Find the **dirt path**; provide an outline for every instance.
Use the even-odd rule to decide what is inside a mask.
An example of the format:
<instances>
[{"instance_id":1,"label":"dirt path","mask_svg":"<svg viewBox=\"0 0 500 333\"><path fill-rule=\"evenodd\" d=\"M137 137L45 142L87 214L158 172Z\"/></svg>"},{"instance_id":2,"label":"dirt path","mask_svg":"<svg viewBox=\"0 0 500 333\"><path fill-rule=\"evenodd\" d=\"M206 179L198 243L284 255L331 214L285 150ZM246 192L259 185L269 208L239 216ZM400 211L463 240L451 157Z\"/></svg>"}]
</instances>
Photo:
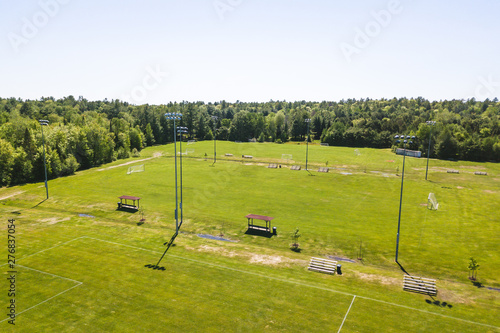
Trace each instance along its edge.
<instances>
[{"instance_id":1,"label":"dirt path","mask_svg":"<svg viewBox=\"0 0 500 333\"><path fill-rule=\"evenodd\" d=\"M162 156L162 153L155 153L154 152L153 157L137 160L132 161L117 165L108 167L106 168L99 169L96 171L102 171L114 168L123 166L140 162L148 160Z\"/></svg>"}]
</instances>

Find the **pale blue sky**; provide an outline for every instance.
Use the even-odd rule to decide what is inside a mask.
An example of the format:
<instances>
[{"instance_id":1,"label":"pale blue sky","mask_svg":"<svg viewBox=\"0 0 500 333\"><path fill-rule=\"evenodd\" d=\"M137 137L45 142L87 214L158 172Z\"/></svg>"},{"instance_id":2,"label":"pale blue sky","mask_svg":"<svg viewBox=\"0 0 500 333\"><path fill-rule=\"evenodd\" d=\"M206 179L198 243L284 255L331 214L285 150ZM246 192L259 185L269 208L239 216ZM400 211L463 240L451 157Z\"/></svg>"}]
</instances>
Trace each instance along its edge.
<instances>
[{"instance_id":1,"label":"pale blue sky","mask_svg":"<svg viewBox=\"0 0 500 333\"><path fill-rule=\"evenodd\" d=\"M47 0L33 1L0 0L0 96L35 99L45 96L83 96L88 99L124 99L135 104L163 104L172 101L228 101L311 100L316 101L361 98L423 97L432 100L500 97L500 19L500 0L466 0L444 1L416 0L350 1L322 0L151 0L143 1Z\"/></svg>"}]
</instances>

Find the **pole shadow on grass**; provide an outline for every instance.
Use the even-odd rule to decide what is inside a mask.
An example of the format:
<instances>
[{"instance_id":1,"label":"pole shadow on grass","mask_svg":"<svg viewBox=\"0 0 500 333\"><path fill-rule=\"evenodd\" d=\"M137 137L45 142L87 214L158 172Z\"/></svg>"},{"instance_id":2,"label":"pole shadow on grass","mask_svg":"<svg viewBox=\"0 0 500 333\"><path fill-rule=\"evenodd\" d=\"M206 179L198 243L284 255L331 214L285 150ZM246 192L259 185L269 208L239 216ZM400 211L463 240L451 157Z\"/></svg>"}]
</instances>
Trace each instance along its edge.
<instances>
[{"instance_id":1,"label":"pole shadow on grass","mask_svg":"<svg viewBox=\"0 0 500 333\"><path fill-rule=\"evenodd\" d=\"M34 206L30 208L36 208L37 207L47 200L48 199L45 199L43 200Z\"/></svg>"},{"instance_id":2,"label":"pole shadow on grass","mask_svg":"<svg viewBox=\"0 0 500 333\"><path fill-rule=\"evenodd\" d=\"M427 299L424 301L428 304L438 306L444 308L452 308L453 306L453 305L447 302L442 302L436 299L432 296L430 296L431 298L431 300Z\"/></svg>"},{"instance_id":3,"label":"pole shadow on grass","mask_svg":"<svg viewBox=\"0 0 500 333\"><path fill-rule=\"evenodd\" d=\"M165 271L165 269L163 266L159 266L160 263L164 257L171 246L176 246L173 243L178 234L176 231L169 241L164 243L163 245L167 245L167 247L159 260L156 264L156 265L149 264L145 265L145 267L154 269L155 270L160 270Z\"/></svg>"},{"instance_id":4,"label":"pole shadow on grass","mask_svg":"<svg viewBox=\"0 0 500 333\"><path fill-rule=\"evenodd\" d=\"M411 274L407 272L405 268L398 262L396 262L399 266L402 271L407 275L411 276Z\"/></svg>"}]
</instances>

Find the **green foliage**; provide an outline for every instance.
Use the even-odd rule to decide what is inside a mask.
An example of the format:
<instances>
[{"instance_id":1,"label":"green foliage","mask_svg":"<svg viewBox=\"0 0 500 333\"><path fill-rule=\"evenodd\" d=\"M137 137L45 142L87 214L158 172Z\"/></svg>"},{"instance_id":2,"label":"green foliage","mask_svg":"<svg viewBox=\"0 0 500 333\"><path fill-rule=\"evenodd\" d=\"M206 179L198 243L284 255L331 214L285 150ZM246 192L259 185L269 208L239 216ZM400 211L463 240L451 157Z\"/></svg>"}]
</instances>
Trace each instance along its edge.
<instances>
[{"instance_id":1,"label":"green foliage","mask_svg":"<svg viewBox=\"0 0 500 333\"><path fill-rule=\"evenodd\" d=\"M166 105L130 105L119 100L89 101L82 97L77 100L72 95L58 100L51 97L38 100L0 99L0 137L10 143L20 157L17 166L23 166L26 174L8 176L10 184L40 180L38 147L42 146L39 119L47 119L51 124L45 128L47 149L56 152L58 156L52 155L51 177L65 174L73 168L64 167L66 159L73 155L80 169L85 169L118 159L127 158L134 148L139 152L147 146L172 142L174 137L173 122L162 116L167 112L182 112L184 117L176 125L189 127L189 138L196 137L198 141L212 140L214 136L212 116L217 116L217 140L246 141L257 138L260 143L266 141L285 143L291 140L303 141L307 135L307 125L304 119L311 118L310 131L311 137L334 146L386 148L392 147L394 134L416 133L418 140L413 149L419 149L426 157L430 138L431 142L430 157L479 161L500 161L500 104L498 100L479 102L474 100L428 101L422 98L380 100L350 99L337 102L273 101L262 103L230 103L223 101L214 103L194 102L170 103ZM24 149L33 167L22 161L25 157L18 148ZM431 132L431 126L426 124L427 119L437 121Z\"/></svg>"},{"instance_id":2,"label":"green foliage","mask_svg":"<svg viewBox=\"0 0 500 333\"><path fill-rule=\"evenodd\" d=\"M474 280L476 280L477 276L477 269L478 271L480 266L477 262L473 257L468 258L470 259L468 267L469 271L469 279Z\"/></svg>"}]
</instances>

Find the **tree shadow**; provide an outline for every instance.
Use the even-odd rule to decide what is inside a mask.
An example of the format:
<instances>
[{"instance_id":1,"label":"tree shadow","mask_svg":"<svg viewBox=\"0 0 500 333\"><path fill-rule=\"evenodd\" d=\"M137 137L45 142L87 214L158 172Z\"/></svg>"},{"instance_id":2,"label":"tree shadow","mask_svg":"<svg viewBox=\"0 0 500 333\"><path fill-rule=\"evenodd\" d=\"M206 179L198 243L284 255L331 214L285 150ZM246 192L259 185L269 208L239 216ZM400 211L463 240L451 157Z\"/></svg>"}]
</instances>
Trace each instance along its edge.
<instances>
[{"instance_id":1,"label":"tree shadow","mask_svg":"<svg viewBox=\"0 0 500 333\"><path fill-rule=\"evenodd\" d=\"M476 287L478 288L482 288L484 287L482 283L478 281L472 280L471 279L472 284Z\"/></svg>"}]
</instances>

